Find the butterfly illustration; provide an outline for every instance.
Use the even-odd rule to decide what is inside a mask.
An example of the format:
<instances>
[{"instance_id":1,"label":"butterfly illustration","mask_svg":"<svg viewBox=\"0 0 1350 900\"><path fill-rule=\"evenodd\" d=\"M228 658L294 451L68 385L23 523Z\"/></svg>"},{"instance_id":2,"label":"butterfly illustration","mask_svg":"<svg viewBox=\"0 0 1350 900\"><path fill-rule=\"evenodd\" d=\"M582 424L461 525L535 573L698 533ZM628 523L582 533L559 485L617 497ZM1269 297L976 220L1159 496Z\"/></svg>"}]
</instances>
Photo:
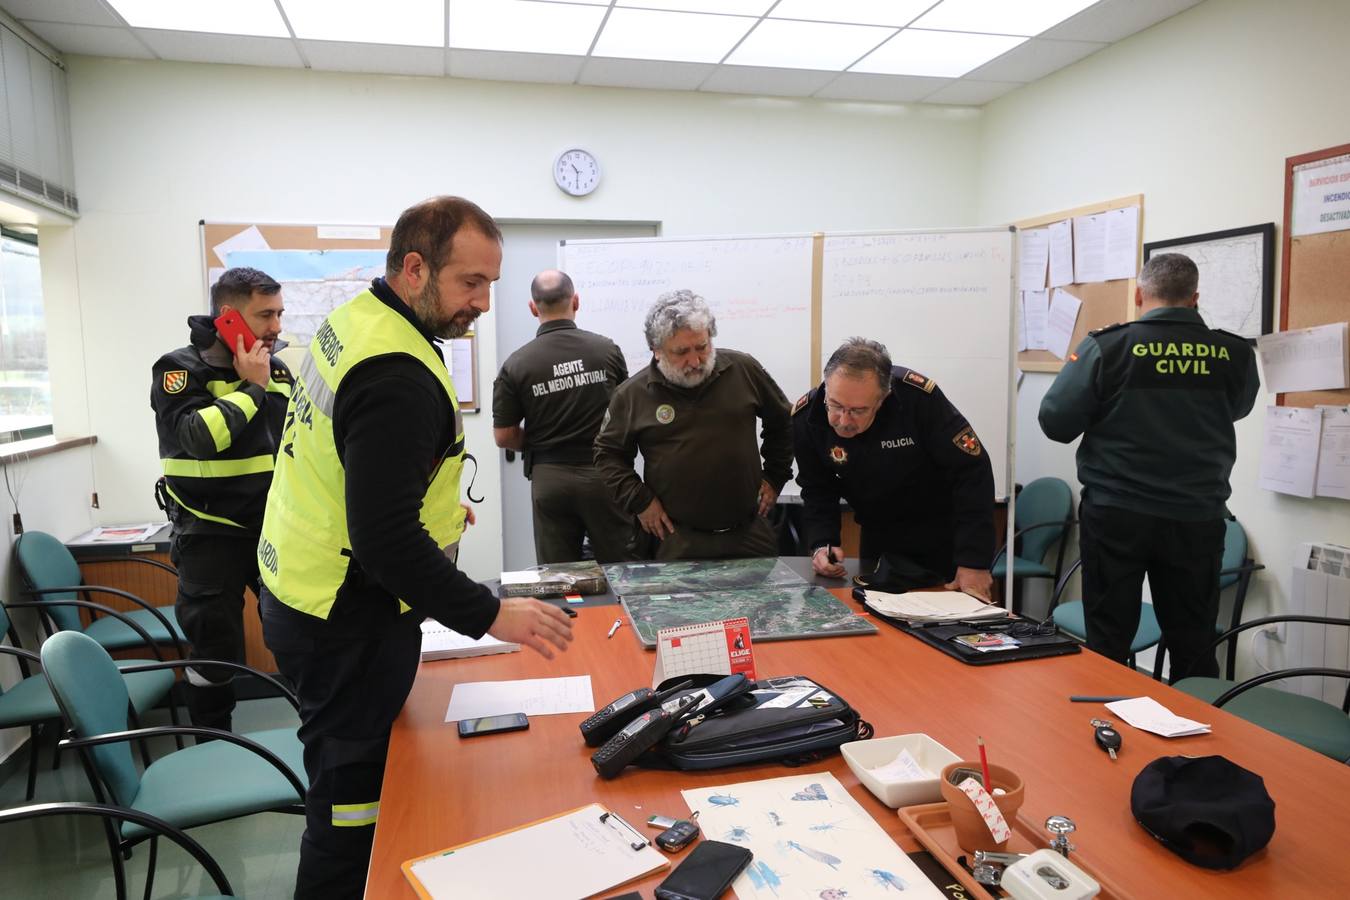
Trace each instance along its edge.
<instances>
[{"instance_id":1,"label":"butterfly illustration","mask_svg":"<svg viewBox=\"0 0 1350 900\"><path fill-rule=\"evenodd\" d=\"M820 783L810 783L804 790L794 793L791 798L794 801L826 801L829 799L825 791Z\"/></svg>"}]
</instances>

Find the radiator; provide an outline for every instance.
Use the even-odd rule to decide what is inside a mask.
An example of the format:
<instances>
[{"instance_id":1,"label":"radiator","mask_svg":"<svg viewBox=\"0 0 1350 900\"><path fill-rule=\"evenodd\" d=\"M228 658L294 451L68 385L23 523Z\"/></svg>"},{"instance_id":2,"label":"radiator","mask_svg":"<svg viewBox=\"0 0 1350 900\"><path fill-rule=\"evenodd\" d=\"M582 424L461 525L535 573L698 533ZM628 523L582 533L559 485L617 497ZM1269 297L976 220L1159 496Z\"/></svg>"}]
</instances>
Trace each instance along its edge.
<instances>
[{"instance_id":1,"label":"radiator","mask_svg":"<svg viewBox=\"0 0 1350 900\"><path fill-rule=\"evenodd\" d=\"M1350 619L1350 548L1330 543L1307 543L1301 545L1294 564L1291 582L1290 613ZM1324 667L1350 670L1350 626L1289 622L1286 631L1285 666L1290 667ZM1350 683L1346 679L1305 676L1272 683L1278 687L1340 706Z\"/></svg>"}]
</instances>

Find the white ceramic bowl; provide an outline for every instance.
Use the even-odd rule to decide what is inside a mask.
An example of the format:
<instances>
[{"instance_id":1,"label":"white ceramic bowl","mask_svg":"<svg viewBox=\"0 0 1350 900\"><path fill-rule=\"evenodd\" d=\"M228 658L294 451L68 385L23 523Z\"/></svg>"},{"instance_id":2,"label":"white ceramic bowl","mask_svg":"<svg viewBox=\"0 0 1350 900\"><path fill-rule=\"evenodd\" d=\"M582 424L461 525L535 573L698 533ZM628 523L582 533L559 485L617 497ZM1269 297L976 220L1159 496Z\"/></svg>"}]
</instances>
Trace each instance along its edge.
<instances>
[{"instance_id":1,"label":"white ceramic bowl","mask_svg":"<svg viewBox=\"0 0 1350 900\"><path fill-rule=\"evenodd\" d=\"M941 801L939 778L942 769L948 764L960 761L960 757L922 732L846 743L841 746L841 752L848 766L863 784L888 807L893 808ZM919 780L889 780L878 777L873 770L892 762L902 750L907 750L922 768L931 773L931 778Z\"/></svg>"}]
</instances>

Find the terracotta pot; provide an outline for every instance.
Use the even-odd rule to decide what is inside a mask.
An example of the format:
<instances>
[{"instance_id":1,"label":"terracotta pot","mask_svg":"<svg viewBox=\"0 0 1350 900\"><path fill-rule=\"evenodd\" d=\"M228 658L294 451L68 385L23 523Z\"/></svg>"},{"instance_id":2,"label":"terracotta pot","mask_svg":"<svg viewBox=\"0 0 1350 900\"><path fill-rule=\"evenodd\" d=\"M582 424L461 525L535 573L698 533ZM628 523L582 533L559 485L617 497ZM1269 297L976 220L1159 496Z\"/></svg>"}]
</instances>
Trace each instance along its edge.
<instances>
[{"instance_id":1,"label":"terracotta pot","mask_svg":"<svg viewBox=\"0 0 1350 900\"><path fill-rule=\"evenodd\" d=\"M1009 841L996 842L984 820L969 797L948 780L954 769L967 768L980 771L979 761L963 761L944 766L940 779L940 788L944 800L948 803L958 845L968 853L977 850L1004 851ZM989 765L990 775L994 788L1002 788L1006 793L993 795L995 802L1011 829L1014 818L1024 799L1024 786L1020 777L1008 768L996 765Z\"/></svg>"}]
</instances>

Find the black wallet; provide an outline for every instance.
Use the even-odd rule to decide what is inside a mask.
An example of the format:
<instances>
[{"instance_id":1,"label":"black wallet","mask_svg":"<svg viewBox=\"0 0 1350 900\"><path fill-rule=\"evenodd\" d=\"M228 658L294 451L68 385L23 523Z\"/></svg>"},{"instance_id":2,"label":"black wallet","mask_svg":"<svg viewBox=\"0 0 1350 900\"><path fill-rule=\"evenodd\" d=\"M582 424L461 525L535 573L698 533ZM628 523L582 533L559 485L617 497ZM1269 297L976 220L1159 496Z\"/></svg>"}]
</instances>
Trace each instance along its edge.
<instances>
[{"instance_id":1,"label":"black wallet","mask_svg":"<svg viewBox=\"0 0 1350 900\"><path fill-rule=\"evenodd\" d=\"M751 861L754 856L749 849L732 844L704 839L692 851L655 890L656 900L716 900L729 889L732 883Z\"/></svg>"}]
</instances>

